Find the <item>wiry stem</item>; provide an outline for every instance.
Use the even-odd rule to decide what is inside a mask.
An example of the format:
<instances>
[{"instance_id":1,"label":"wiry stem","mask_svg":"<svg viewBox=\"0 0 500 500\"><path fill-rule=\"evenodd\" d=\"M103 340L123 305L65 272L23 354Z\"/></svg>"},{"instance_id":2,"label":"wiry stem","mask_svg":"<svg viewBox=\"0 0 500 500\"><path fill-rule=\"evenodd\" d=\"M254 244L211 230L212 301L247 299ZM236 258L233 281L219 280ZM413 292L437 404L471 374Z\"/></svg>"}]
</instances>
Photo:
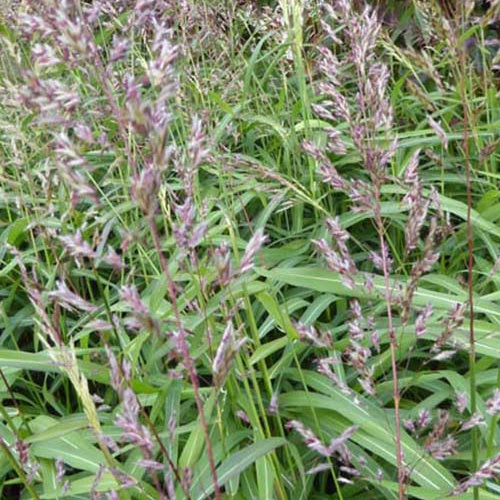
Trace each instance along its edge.
<instances>
[{"instance_id":1,"label":"wiry stem","mask_svg":"<svg viewBox=\"0 0 500 500\"><path fill-rule=\"evenodd\" d=\"M465 75L466 67L465 54L464 50L460 50L460 88L463 113L463 148L466 171L467 214L466 224L467 234L468 261L467 263L468 277L467 284L468 292L469 314L469 370L470 392L470 410L471 414L475 414L477 406L476 399L476 379L475 366L476 362L475 345L474 313L473 290L473 271L474 261L473 228L471 218L472 206L473 202L472 195L471 168L469 145L469 136L468 131L470 118L465 85ZM472 471L477 471L479 465L478 450L478 436L477 427L473 427L471 436L472 440L471 467ZM473 494L474 500L479 500L479 492L478 487L473 487Z\"/></svg>"},{"instance_id":2,"label":"wiry stem","mask_svg":"<svg viewBox=\"0 0 500 500\"><path fill-rule=\"evenodd\" d=\"M161 248L160 239L156 225L152 217L148 215L148 220L150 231L152 235L155 247L160 259L161 266L167 280L168 291L178 330L179 341L179 345L184 364L189 374L192 386L197 409L199 413L201 426L204 434L205 441L214 490L216 500L221 500L222 497L217 475L213 453L210 440L209 432L199 388L199 382L193 360L189 351L189 346L186 337L186 332L182 324L176 298L175 286L169 271L167 262Z\"/></svg>"},{"instance_id":3,"label":"wiry stem","mask_svg":"<svg viewBox=\"0 0 500 500\"><path fill-rule=\"evenodd\" d=\"M395 417L396 458L397 462L398 482L398 500L404 500L405 496L405 475L401 442L400 398L397 362L396 356L397 344L393 320L391 301L391 289L389 277L389 266L387 260L388 255L384 233L383 222L380 213L380 192L378 186L375 191L376 198L375 217L382 259L382 266L384 278L386 309L387 313L391 360L391 366L393 382L393 394Z\"/></svg>"}]
</instances>

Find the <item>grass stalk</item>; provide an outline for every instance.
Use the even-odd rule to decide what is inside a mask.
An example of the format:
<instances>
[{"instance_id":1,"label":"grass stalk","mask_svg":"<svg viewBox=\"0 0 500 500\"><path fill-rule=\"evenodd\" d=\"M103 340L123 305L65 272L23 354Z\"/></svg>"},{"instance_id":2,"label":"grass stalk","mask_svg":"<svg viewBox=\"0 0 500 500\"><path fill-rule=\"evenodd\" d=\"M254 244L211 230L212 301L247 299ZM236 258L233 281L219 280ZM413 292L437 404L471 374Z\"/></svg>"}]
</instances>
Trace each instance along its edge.
<instances>
[{"instance_id":1,"label":"grass stalk","mask_svg":"<svg viewBox=\"0 0 500 500\"><path fill-rule=\"evenodd\" d=\"M193 390L196 405L199 413L200 423L203 431L208 459L214 488L214 492L216 500L222 499L211 443L208 426L200 393L200 389L198 377L194 363L189 350L189 346L186 337L187 333L183 325L177 303L177 297L174 284L161 245L160 237L154 220L152 216L147 216L150 230L160 263L167 282L169 296L175 319L178 330L179 344L185 367L189 375Z\"/></svg>"},{"instance_id":2,"label":"grass stalk","mask_svg":"<svg viewBox=\"0 0 500 500\"><path fill-rule=\"evenodd\" d=\"M465 165L467 206L466 225L467 251L467 287L469 314L469 379L470 401L470 412L474 415L477 410L476 358L475 325L474 296L474 232L472 220L473 199L472 186L472 168L470 154L470 144L469 131L472 124L466 81L467 69L465 47L457 47L460 69L460 93L463 115L463 128L462 147ZM478 427L473 427L471 434L471 471L477 471L479 466L479 438ZM479 500L479 488L474 485L473 490L474 500Z\"/></svg>"},{"instance_id":3,"label":"grass stalk","mask_svg":"<svg viewBox=\"0 0 500 500\"><path fill-rule=\"evenodd\" d=\"M398 500L405 500L405 477L404 458L402 449L401 438L400 396L397 360L397 339L394 325L391 298L392 294L387 258L388 253L384 233L384 227L382 218L380 214L380 192L378 188L376 190L376 197L375 218L381 251L385 292L386 311L388 324L388 330L390 346L391 367L392 375L392 393L394 402L395 434L398 489Z\"/></svg>"}]
</instances>

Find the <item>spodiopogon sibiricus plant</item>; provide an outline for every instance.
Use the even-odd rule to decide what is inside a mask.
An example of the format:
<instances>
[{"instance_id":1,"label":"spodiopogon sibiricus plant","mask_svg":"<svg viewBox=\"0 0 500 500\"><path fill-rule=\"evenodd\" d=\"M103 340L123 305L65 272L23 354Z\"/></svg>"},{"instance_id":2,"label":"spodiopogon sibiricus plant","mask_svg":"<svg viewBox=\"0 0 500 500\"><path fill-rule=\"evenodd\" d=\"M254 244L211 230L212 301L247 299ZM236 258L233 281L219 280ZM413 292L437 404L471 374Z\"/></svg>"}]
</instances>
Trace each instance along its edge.
<instances>
[{"instance_id":1,"label":"spodiopogon sibiricus plant","mask_svg":"<svg viewBox=\"0 0 500 500\"><path fill-rule=\"evenodd\" d=\"M0 490L2 498L179 499L439 499L451 497L474 500L498 498L500 385L498 218L498 66L497 45L498 2L376 1L98 0L27 0L9 4L11 12L1 13L0 124Z\"/></svg>"}]
</instances>

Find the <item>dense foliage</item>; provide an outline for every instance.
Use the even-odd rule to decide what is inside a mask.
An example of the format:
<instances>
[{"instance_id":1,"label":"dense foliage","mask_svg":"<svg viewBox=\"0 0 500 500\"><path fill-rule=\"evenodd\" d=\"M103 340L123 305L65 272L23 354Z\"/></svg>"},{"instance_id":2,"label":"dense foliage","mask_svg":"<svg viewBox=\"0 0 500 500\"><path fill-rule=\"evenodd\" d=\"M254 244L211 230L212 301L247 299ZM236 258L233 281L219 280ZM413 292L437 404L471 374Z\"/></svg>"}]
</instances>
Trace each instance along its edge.
<instances>
[{"instance_id":1,"label":"dense foliage","mask_svg":"<svg viewBox=\"0 0 500 500\"><path fill-rule=\"evenodd\" d=\"M365 1L107 0L29 0L3 3L0 19L0 416L0 497L7 499L328 499L500 499L500 334L499 49L500 4L497 0L452 2L432 0Z\"/></svg>"}]
</instances>

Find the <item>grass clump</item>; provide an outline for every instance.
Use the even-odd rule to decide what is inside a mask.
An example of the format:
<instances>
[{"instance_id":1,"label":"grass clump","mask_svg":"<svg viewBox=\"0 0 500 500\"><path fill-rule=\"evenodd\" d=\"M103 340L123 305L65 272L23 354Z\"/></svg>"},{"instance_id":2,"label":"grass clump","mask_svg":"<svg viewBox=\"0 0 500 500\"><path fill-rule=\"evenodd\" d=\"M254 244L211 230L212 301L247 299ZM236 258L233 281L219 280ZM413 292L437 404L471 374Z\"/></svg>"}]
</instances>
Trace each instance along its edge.
<instances>
[{"instance_id":1,"label":"grass clump","mask_svg":"<svg viewBox=\"0 0 500 500\"><path fill-rule=\"evenodd\" d=\"M450 497L491 500L498 497L500 359L498 135L498 2L326 2L118 1L45 1L13 3L2 15L0 218L0 469L2 498L239 499L436 499Z\"/></svg>"}]
</instances>

